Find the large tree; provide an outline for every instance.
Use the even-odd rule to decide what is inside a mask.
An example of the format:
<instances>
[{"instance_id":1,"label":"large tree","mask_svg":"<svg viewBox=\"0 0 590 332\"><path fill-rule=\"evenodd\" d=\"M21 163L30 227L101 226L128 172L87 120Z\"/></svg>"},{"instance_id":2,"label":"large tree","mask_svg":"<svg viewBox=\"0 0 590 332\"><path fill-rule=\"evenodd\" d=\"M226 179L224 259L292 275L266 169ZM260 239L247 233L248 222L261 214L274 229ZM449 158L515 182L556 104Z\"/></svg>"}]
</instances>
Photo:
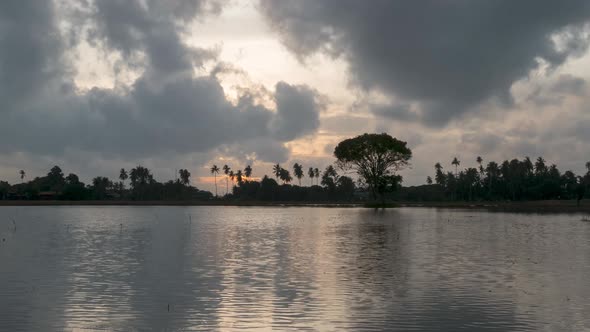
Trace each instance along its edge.
<instances>
[{"instance_id":1,"label":"large tree","mask_svg":"<svg viewBox=\"0 0 590 332\"><path fill-rule=\"evenodd\" d=\"M392 137L385 133L380 134L366 134L342 141L335 148L334 154L337 159L337 165L344 170L350 169L355 170L361 179L368 185L374 199L377 199L378 193L383 200L384 194L387 189L397 185L400 178L395 173L407 166L412 156L411 150L407 147L407 143Z\"/></svg>"}]
</instances>

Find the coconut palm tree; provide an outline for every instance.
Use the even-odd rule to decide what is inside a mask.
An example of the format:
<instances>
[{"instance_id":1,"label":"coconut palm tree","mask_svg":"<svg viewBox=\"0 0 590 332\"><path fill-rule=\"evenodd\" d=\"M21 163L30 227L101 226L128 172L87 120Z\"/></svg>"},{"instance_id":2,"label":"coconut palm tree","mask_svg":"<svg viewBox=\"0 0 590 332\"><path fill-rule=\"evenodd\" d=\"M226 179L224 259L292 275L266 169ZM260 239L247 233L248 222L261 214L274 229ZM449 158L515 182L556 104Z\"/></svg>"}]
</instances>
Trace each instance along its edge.
<instances>
[{"instance_id":1,"label":"coconut palm tree","mask_svg":"<svg viewBox=\"0 0 590 332\"><path fill-rule=\"evenodd\" d=\"M121 184L121 189L123 189L125 184L125 182L129 177L128 173L127 172L124 168L121 168L120 170L119 179L121 180L122 186Z\"/></svg>"},{"instance_id":2,"label":"coconut palm tree","mask_svg":"<svg viewBox=\"0 0 590 332\"><path fill-rule=\"evenodd\" d=\"M479 165L479 171L482 176L483 176L484 172L484 169L482 165L483 159L481 156L478 156L476 159L476 161Z\"/></svg>"},{"instance_id":3,"label":"coconut palm tree","mask_svg":"<svg viewBox=\"0 0 590 332\"><path fill-rule=\"evenodd\" d=\"M311 166L308 170L308 175L310 179L311 186L313 186L313 180L315 176L315 173L313 168Z\"/></svg>"},{"instance_id":4,"label":"coconut palm tree","mask_svg":"<svg viewBox=\"0 0 590 332\"><path fill-rule=\"evenodd\" d=\"M182 184L186 186L187 185L190 183L190 179L191 173L186 169L180 169L179 171L180 181Z\"/></svg>"},{"instance_id":5,"label":"coconut palm tree","mask_svg":"<svg viewBox=\"0 0 590 332\"><path fill-rule=\"evenodd\" d=\"M252 174L252 167L249 165L247 165L244 169L244 175L246 178L250 178Z\"/></svg>"},{"instance_id":6,"label":"coconut palm tree","mask_svg":"<svg viewBox=\"0 0 590 332\"><path fill-rule=\"evenodd\" d=\"M228 182L229 175L231 171L231 169L227 164L225 165L224 165L222 169L223 169L224 173L226 176L226 196L228 193L228 189L229 187Z\"/></svg>"},{"instance_id":7,"label":"coconut palm tree","mask_svg":"<svg viewBox=\"0 0 590 332\"><path fill-rule=\"evenodd\" d=\"M26 177L26 172L24 170L20 170L19 173L21 180L21 182L24 182L24 178Z\"/></svg>"},{"instance_id":8,"label":"coconut palm tree","mask_svg":"<svg viewBox=\"0 0 590 332\"><path fill-rule=\"evenodd\" d=\"M273 174L276 176L277 180L279 179L281 170L282 169L280 165L280 163L279 165L278 163L273 166Z\"/></svg>"},{"instance_id":9,"label":"coconut palm tree","mask_svg":"<svg viewBox=\"0 0 590 332\"><path fill-rule=\"evenodd\" d=\"M314 171L314 175L316 179L316 184L317 182L319 186L319 182L320 174L319 168L315 168Z\"/></svg>"},{"instance_id":10,"label":"coconut palm tree","mask_svg":"<svg viewBox=\"0 0 590 332\"><path fill-rule=\"evenodd\" d=\"M240 183L240 186L243 182L243 178L244 174L243 174L242 170L238 170L235 175L236 179L239 185Z\"/></svg>"},{"instance_id":11,"label":"coconut palm tree","mask_svg":"<svg viewBox=\"0 0 590 332\"><path fill-rule=\"evenodd\" d=\"M297 178L299 182L299 186L301 186L301 179L304 175L303 168L300 164L296 163L293 166L294 174L296 178Z\"/></svg>"},{"instance_id":12,"label":"coconut palm tree","mask_svg":"<svg viewBox=\"0 0 590 332\"><path fill-rule=\"evenodd\" d=\"M285 169L281 168L279 172L280 174L279 176L283 183L284 184L288 183L292 181L292 178L289 171Z\"/></svg>"},{"instance_id":13,"label":"coconut palm tree","mask_svg":"<svg viewBox=\"0 0 590 332\"><path fill-rule=\"evenodd\" d=\"M219 172L219 169L217 165L213 165L210 170L212 172L210 173L214 175L215 187L215 196L218 197L217 185L216 181L216 177Z\"/></svg>"},{"instance_id":14,"label":"coconut palm tree","mask_svg":"<svg viewBox=\"0 0 590 332\"><path fill-rule=\"evenodd\" d=\"M455 166L456 170L455 175L457 178L458 174L458 167L460 164L460 159L459 161L457 157L454 157L454 158L451 163L451 164Z\"/></svg>"}]
</instances>

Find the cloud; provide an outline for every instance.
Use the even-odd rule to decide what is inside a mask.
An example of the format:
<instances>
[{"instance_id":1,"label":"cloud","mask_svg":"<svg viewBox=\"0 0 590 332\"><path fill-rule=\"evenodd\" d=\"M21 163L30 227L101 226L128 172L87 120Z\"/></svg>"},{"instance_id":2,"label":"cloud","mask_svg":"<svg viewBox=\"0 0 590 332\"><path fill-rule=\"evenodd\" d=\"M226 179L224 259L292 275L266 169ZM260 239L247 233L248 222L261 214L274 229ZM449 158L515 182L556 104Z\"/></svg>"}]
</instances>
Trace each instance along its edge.
<instances>
[{"instance_id":1,"label":"cloud","mask_svg":"<svg viewBox=\"0 0 590 332\"><path fill-rule=\"evenodd\" d=\"M249 98L247 86L238 102L229 101L217 76L213 74L196 74L198 68L208 62L217 63L216 51L188 46L183 38L188 22L220 12L223 1L205 1L105 0L68 2L61 6L73 6L67 10L49 1L22 0L16 5L6 1L0 4L0 87L1 134L0 154L25 152L38 155L61 156L70 151L92 152L103 158L132 160L172 154L187 154L211 151L223 145L239 146L240 151L256 154L266 159L286 159L290 151L282 143L317 131L319 113L322 107L315 91L305 85L293 85L283 82L278 83L272 95L276 102L276 110L268 108ZM118 53L128 68L138 69L139 77L128 85L79 91L74 82L75 70L68 65L70 53L79 43L88 43L100 48L106 55ZM76 32L68 31L57 16L58 9L68 13L70 26ZM259 144L265 140L276 140L271 144Z\"/></svg>"},{"instance_id":2,"label":"cloud","mask_svg":"<svg viewBox=\"0 0 590 332\"><path fill-rule=\"evenodd\" d=\"M583 78L577 77L570 75L565 74L559 76L557 81L553 84L552 88L553 92L561 94L577 95L578 96L584 95L587 87L586 82Z\"/></svg>"},{"instance_id":3,"label":"cloud","mask_svg":"<svg viewBox=\"0 0 590 332\"><path fill-rule=\"evenodd\" d=\"M271 131L273 136L283 141L288 141L315 132L319 126L319 114L324 106L320 103L318 93L306 86L292 86L284 82L279 82L276 86L276 91L274 96L277 109L277 112L271 124Z\"/></svg>"},{"instance_id":4,"label":"cloud","mask_svg":"<svg viewBox=\"0 0 590 332\"><path fill-rule=\"evenodd\" d=\"M551 68L559 67L568 57L579 55L586 50L588 43L585 25L590 17L590 3L582 0L565 2L545 1L499 1L485 2L463 1L436 1L402 2L379 0L369 2L350 0L311 0L291 1L261 0L260 9L284 43L297 57L304 60L307 56L319 52L346 59L349 65L351 83L367 91L376 91L407 104L415 104L420 113L399 112L399 107L392 107L393 116L406 120L420 121L430 126L442 126L466 113L478 111L482 103L491 101L507 107L513 103L510 89L513 83L528 76L529 72L543 64ZM379 114L386 115L387 109L380 109Z\"/></svg>"}]
</instances>

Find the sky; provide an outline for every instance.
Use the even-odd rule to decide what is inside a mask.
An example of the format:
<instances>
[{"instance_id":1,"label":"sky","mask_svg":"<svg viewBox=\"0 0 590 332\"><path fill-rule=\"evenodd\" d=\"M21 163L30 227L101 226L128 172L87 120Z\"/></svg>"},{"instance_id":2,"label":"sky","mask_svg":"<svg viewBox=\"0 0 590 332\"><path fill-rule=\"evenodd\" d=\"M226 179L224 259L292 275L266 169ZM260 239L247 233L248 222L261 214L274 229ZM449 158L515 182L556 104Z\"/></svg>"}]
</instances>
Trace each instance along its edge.
<instances>
[{"instance_id":1,"label":"sky","mask_svg":"<svg viewBox=\"0 0 590 332\"><path fill-rule=\"evenodd\" d=\"M334 161L333 150L340 140L368 132L385 132L407 142L414 154L409 168L402 171L405 185L423 184L437 161L450 170L453 157L461 159L461 167L474 166L477 155L486 161L541 156L565 170L581 173L590 157L590 95L587 81L590 77L590 3L586 1L522 0L475 1L239 0L19 0L0 3L0 179L19 183L19 170L25 170L28 178L45 175L53 165L59 165L65 173L77 173L85 182L98 175L116 179L120 169L141 165L149 167L160 182L175 178L177 169L186 168L192 173L192 184L202 189L214 190L210 166L227 164L235 170L252 165L254 178L270 174L273 163L290 169L294 162L322 169Z\"/></svg>"}]
</instances>

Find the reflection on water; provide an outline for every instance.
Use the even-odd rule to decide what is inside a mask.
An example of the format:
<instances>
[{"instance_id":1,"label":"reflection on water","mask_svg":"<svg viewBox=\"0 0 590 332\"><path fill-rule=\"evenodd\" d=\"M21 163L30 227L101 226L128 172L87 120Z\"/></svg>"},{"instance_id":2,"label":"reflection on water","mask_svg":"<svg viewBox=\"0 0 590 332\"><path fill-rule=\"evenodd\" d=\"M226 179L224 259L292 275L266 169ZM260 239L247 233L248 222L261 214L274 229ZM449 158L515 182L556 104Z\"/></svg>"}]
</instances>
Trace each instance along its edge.
<instances>
[{"instance_id":1,"label":"reflection on water","mask_svg":"<svg viewBox=\"0 0 590 332\"><path fill-rule=\"evenodd\" d=\"M464 330L527 331L590 330L590 225L571 215L534 215L427 209L403 209L380 211L360 209L288 208L167 207L2 207L0 216L0 330L13 331L51 330L229 330L233 329L338 331L343 330L455 331Z\"/></svg>"}]
</instances>

